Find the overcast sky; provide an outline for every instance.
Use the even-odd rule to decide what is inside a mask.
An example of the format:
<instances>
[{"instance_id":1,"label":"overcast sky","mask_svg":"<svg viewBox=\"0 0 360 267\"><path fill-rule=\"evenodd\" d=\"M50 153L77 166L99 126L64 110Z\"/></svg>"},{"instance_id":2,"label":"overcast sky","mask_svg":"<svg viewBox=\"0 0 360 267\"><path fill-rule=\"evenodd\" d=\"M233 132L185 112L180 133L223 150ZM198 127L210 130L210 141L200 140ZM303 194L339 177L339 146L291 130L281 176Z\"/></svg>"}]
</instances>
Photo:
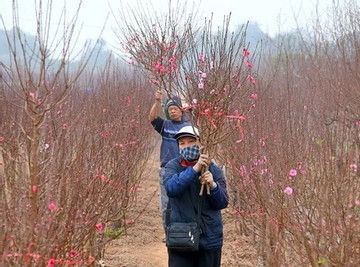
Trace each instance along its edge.
<instances>
[{"instance_id":1,"label":"overcast sky","mask_svg":"<svg viewBox=\"0 0 360 267\"><path fill-rule=\"evenodd\" d=\"M332 0L200 0L193 0L197 3L201 3L200 9L202 12L202 17L209 17L212 12L214 13L214 22L220 25L224 16L232 12L232 25L236 25L244 23L248 21L258 23L262 30L272 36L278 33L279 25L281 26L282 31L289 31L295 27L295 22L294 15L303 24L314 14L317 4L321 13L326 14L328 6L331 6ZM111 7L116 12L120 6L120 0L83 0L83 3L80 14L79 23L83 23L83 29L81 33L81 40L85 40L89 38L97 38L105 21ZM34 34L35 26L35 21L34 0L18 0L20 23L20 27L27 33ZM1 0L1 6L0 13L5 21L7 28L12 28L11 19L11 12L12 0ZM67 5L67 10L71 11L74 10L79 0L54 0L54 10L61 11L64 1ZM106 41L113 43L115 38L111 25L115 25L111 12L103 36ZM168 0L141 0L140 3L147 3L152 2L154 7L164 11L168 4ZM136 0L122 0L122 2L129 3L136 3ZM192 1L187 2L192 4Z\"/></svg>"}]
</instances>

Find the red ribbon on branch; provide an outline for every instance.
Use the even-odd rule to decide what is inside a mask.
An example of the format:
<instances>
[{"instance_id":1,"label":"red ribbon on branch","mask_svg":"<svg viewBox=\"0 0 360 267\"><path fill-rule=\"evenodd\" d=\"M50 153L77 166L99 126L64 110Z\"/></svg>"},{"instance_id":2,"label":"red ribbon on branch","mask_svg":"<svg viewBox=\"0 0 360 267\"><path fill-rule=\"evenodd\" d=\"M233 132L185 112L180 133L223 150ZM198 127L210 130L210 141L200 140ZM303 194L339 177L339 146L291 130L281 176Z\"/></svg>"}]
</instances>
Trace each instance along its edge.
<instances>
[{"instance_id":1,"label":"red ribbon on branch","mask_svg":"<svg viewBox=\"0 0 360 267\"><path fill-rule=\"evenodd\" d=\"M215 124L214 119L213 121L212 115L210 109L206 109L204 112L200 112L201 115L206 115L208 118L213 127L216 129L217 127Z\"/></svg>"},{"instance_id":2,"label":"red ribbon on branch","mask_svg":"<svg viewBox=\"0 0 360 267\"><path fill-rule=\"evenodd\" d=\"M238 109L234 111L234 115L229 115L225 113L222 112L212 113L210 109L208 108L203 111L204 112L199 112L199 115L203 115L207 116L212 126L216 129L217 127L215 123L214 117L221 117L231 119L238 120L238 123L239 131L241 135L242 139L244 139L244 131L241 123L247 119L247 116L239 115ZM184 107L182 107L182 110L185 111L190 110L194 108L203 108L206 106L204 105L194 104ZM199 119L198 117L197 120Z\"/></svg>"}]
</instances>

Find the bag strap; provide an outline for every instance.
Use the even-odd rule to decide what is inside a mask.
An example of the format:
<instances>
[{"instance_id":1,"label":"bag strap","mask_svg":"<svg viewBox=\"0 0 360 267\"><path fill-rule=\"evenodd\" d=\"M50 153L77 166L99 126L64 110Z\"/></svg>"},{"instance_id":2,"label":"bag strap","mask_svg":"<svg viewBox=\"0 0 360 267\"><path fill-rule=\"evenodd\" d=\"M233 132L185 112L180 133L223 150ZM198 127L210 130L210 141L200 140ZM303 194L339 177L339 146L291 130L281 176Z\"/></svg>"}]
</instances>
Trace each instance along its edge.
<instances>
[{"instance_id":1,"label":"bag strap","mask_svg":"<svg viewBox=\"0 0 360 267\"><path fill-rule=\"evenodd\" d=\"M197 220L196 220L199 226L201 225L201 215L203 203L203 200L205 196L203 195L204 196L199 196L198 206L197 215ZM169 224L170 218L170 210L171 210L169 202L170 202L168 199L167 207L165 213L165 225L167 226Z\"/></svg>"}]
</instances>

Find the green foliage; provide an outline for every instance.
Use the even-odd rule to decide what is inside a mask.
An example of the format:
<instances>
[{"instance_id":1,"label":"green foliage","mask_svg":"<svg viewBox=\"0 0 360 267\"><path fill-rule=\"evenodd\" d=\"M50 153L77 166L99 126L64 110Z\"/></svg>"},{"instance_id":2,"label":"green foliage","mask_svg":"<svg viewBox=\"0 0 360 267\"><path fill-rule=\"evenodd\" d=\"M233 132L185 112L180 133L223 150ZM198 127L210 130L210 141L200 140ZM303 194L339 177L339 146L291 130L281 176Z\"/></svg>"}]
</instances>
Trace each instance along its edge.
<instances>
[{"instance_id":1,"label":"green foliage","mask_svg":"<svg viewBox=\"0 0 360 267\"><path fill-rule=\"evenodd\" d=\"M107 237L111 238L112 239L117 239L124 235L125 233L125 227L118 227L120 228L112 229L108 229L106 232Z\"/></svg>"},{"instance_id":2,"label":"green foliage","mask_svg":"<svg viewBox=\"0 0 360 267\"><path fill-rule=\"evenodd\" d=\"M322 258L318 260L317 263L319 265L326 264L327 262L328 261L324 258Z\"/></svg>"}]
</instances>

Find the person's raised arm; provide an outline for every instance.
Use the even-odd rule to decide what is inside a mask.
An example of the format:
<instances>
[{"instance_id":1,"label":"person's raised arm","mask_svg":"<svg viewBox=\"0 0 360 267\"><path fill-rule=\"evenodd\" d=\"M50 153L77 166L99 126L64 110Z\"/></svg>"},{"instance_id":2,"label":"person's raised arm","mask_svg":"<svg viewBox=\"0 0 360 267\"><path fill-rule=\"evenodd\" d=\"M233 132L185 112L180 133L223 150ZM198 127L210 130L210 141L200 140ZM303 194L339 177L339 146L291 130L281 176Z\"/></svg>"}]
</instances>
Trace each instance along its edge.
<instances>
[{"instance_id":1,"label":"person's raised arm","mask_svg":"<svg viewBox=\"0 0 360 267\"><path fill-rule=\"evenodd\" d=\"M151 108L149 114L149 121L151 122L158 117L158 112L160 104L162 98L162 94L160 90L157 90L155 94L155 102Z\"/></svg>"}]
</instances>

